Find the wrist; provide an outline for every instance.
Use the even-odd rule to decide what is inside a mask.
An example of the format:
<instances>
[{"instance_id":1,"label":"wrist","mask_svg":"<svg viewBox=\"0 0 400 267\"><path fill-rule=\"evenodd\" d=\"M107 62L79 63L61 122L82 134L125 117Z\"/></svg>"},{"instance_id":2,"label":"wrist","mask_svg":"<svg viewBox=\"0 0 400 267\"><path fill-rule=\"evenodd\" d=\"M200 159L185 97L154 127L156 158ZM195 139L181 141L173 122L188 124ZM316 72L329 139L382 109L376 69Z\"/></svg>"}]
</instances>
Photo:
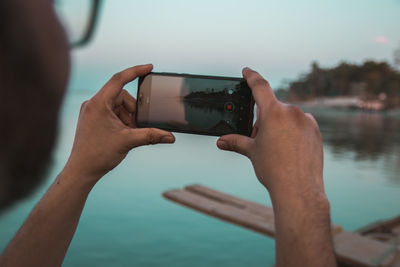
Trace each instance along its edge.
<instances>
[{"instance_id":1,"label":"wrist","mask_svg":"<svg viewBox=\"0 0 400 267\"><path fill-rule=\"evenodd\" d=\"M77 168L76 168L68 162L57 178L57 182L73 186L73 187L81 189L88 192L89 193L94 186L100 178L101 177L97 178L96 176L86 174L82 172Z\"/></svg>"},{"instance_id":2,"label":"wrist","mask_svg":"<svg viewBox=\"0 0 400 267\"><path fill-rule=\"evenodd\" d=\"M330 206L329 201L325 193L321 190L315 188L304 191L293 189L281 190L270 193L271 199L276 216L288 216L293 218L293 216L300 217L306 216L311 219L312 217L319 218L325 218L330 216Z\"/></svg>"},{"instance_id":3,"label":"wrist","mask_svg":"<svg viewBox=\"0 0 400 267\"><path fill-rule=\"evenodd\" d=\"M323 191L313 191L305 193L295 192L290 192L288 189L286 193L291 195L284 197L275 195L271 197L274 209L277 253L276 258L277 265L304 266L336 266L335 264L330 217L330 207L328 199ZM294 255L288 258L288 254Z\"/></svg>"},{"instance_id":4,"label":"wrist","mask_svg":"<svg viewBox=\"0 0 400 267\"><path fill-rule=\"evenodd\" d=\"M85 182L95 184L106 174L106 172L94 171L95 168L86 160L81 157L74 155L73 156L72 152L64 168L63 172L65 171L75 176L83 177L82 178Z\"/></svg>"}]
</instances>

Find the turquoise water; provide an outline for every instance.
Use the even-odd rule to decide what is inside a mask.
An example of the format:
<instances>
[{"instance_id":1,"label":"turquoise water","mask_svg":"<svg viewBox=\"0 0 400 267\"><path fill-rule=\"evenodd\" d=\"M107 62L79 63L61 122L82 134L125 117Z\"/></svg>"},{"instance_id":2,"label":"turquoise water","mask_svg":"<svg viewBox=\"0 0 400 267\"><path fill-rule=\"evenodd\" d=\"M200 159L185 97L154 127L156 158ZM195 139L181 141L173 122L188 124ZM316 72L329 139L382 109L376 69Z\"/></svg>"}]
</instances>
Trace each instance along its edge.
<instances>
[{"instance_id":1,"label":"turquoise water","mask_svg":"<svg viewBox=\"0 0 400 267\"><path fill-rule=\"evenodd\" d=\"M292 78L307 70L311 62L316 60L324 66L332 66L343 60L360 63L366 59L391 60L398 41L399 5L393 1L334 1L326 2L312 0L283 2L273 1L223 1L105 1L95 37L90 46L73 52L73 73L70 87L74 89L99 89L114 72L139 63L153 63L156 71L181 72L239 77L241 68L247 65L264 74L274 88L279 88L282 78ZM215 145L216 138L181 134L176 134L177 142L173 146L161 145L135 149L118 168L111 172L96 185L87 202L80 223L65 260L64 266L266 266L274 264L274 240L255 233L217 220L164 200L161 196L162 191L197 183L262 203L270 204L269 197L254 175L250 162L241 156L218 150ZM392 116L378 116L336 111L314 110L324 135L326 189L332 205L332 220L350 231L375 220L397 215L400 196L400 120ZM54 160L46 181L34 194L0 216L0 250L1 252L66 162L72 144L75 127L81 102L91 97L91 92L70 91L65 101L57 147L54 152ZM377 44L372 41L377 34L383 34L391 40L387 45Z\"/></svg>"},{"instance_id":2,"label":"turquoise water","mask_svg":"<svg viewBox=\"0 0 400 267\"><path fill-rule=\"evenodd\" d=\"M245 229L225 223L164 200L161 196L162 191L195 183L201 184L261 203L270 204L268 195L258 182L254 174L250 163L246 158L232 153L220 151L215 147L216 137L176 134L177 140L175 145L161 145L138 148L131 152L121 165L101 180L93 190L86 204L80 223L65 260L64 266L215 266L219 265L234 266L268 266L274 263L274 240ZM313 110L319 122L324 137L326 190L332 206L332 220L350 231L375 220L394 216L399 213L400 193L400 121L396 116L367 114L341 111ZM46 182L36 193L7 212L0 219L0 250L2 250L26 217L32 208L66 162L71 147L80 104L93 93L71 91L65 100L58 143L54 153L54 161Z\"/></svg>"}]
</instances>

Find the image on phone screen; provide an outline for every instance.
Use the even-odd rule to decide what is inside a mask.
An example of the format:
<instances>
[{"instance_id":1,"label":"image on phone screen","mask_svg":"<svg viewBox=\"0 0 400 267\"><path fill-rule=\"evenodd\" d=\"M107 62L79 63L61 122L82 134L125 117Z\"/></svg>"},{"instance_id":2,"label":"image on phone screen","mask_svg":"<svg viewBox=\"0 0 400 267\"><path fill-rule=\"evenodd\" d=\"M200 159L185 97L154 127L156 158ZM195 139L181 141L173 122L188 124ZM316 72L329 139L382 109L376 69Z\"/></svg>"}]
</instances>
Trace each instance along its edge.
<instances>
[{"instance_id":1,"label":"image on phone screen","mask_svg":"<svg viewBox=\"0 0 400 267\"><path fill-rule=\"evenodd\" d=\"M181 132L194 133L212 135L220 135L234 133L249 135L252 128L254 103L250 89L244 79L236 78L214 77L192 75L162 74L152 73L142 77L139 81L138 96L137 97L138 105L136 117L138 127L152 127Z\"/></svg>"}]
</instances>

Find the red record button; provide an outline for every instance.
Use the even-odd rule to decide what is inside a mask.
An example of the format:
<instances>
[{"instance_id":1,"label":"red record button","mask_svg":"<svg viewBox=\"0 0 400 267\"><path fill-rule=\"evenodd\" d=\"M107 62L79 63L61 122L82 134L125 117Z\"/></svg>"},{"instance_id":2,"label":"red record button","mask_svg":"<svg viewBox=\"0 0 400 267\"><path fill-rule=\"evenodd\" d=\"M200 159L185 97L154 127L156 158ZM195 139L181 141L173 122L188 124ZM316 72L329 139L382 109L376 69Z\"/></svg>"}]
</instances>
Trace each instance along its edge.
<instances>
[{"instance_id":1,"label":"red record button","mask_svg":"<svg viewBox=\"0 0 400 267\"><path fill-rule=\"evenodd\" d=\"M224 107L226 111L231 112L234 110L234 104L232 102L229 102L225 103Z\"/></svg>"}]
</instances>

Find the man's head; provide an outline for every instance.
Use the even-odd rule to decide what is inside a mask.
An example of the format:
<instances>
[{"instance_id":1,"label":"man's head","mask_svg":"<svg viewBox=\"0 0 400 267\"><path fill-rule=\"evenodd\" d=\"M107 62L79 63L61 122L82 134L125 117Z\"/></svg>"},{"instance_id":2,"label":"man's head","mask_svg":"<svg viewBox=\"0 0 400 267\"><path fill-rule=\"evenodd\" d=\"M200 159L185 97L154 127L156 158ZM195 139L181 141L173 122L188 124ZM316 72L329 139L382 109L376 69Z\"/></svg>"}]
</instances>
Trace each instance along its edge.
<instances>
[{"instance_id":1,"label":"man's head","mask_svg":"<svg viewBox=\"0 0 400 267\"><path fill-rule=\"evenodd\" d=\"M66 37L53 9L53 2L49 0L38 0L34 1L22 0L0 1L0 145L0 211L14 202L30 193L39 183L49 162L51 153L56 137L59 111L69 74L69 47Z\"/></svg>"}]
</instances>

